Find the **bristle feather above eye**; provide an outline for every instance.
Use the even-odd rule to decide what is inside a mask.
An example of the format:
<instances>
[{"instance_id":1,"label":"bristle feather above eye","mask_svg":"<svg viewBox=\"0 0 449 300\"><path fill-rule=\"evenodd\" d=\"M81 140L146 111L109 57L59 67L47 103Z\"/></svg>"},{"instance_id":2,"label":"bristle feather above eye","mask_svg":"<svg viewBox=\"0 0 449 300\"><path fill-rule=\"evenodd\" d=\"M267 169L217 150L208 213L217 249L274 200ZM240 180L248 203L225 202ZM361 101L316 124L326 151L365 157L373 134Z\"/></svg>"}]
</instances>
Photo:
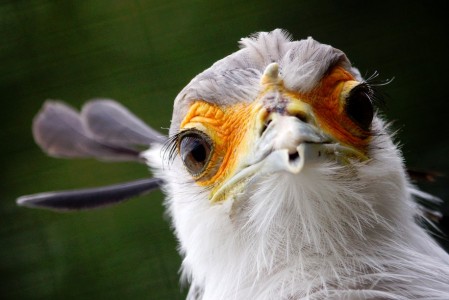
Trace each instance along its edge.
<instances>
[{"instance_id":1,"label":"bristle feather above eye","mask_svg":"<svg viewBox=\"0 0 449 300\"><path fill-rule=\"evenodd\" d=\"M161 150L162 155L164 163L165 161L169 165L171 165L177 155L177 153L179 138L182 134L182 131L179 132L174 134L169 137L165 142Z\"/></svg>"},{"instance_id":2,"label":"bristle feather above eye","mask_svg":"<svg viewBox=\"0 0 449 300\"><path fill-rule=\"evenodd\" d=\"M390 79L380 80L379 77L380 75L378 71L374 71L373 74L369 75L361 84L367 85L367 87L371 90L370 97L371 100L374 106L378 108L385 108L386 106L386 100L389 96L384 92L385 91L381 88L393 82L394 78L394 77Z\"/></svg>"}]
</instances>

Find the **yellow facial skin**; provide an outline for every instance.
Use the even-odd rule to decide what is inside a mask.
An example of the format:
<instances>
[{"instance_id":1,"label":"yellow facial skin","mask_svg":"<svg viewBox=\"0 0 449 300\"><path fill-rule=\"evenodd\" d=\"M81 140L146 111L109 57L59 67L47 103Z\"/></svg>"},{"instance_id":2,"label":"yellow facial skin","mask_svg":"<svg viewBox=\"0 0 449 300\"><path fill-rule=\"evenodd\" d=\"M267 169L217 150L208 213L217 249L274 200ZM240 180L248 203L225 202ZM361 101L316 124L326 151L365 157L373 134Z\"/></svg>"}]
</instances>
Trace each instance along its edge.
<instances>
[{"instance_id":1,"label":"yellow facial skin","mask_svg":"<svg viewBox=\"0 0 449 300\"><path fill-rule=\"evenodd\" d=\"M277 85L267 84L265 89L253 103L241 103L231 106L218 106L202 100L194 101L180 126L180 130L197 129L208 135L213 142L213 152L209 162L202 174L195 178L198 185L211 188L211 198L216 190L234 174L239 167L242 157L247 155L249 147L253 146L270 114L270 107L263 102L264 96L267 92L275 90L281 94L288 102L285 106L285 114L303 116L318 127L334 141L354 149L361 153L366 154L366 149L370 139L370 133L363 130L346 115L344 107L346 97L352 88L359 84L352 75L340 67L336 67L324 77L314 90L308 93L302 94L286 90L281 81Z\"/></svg>"}]
</instances>

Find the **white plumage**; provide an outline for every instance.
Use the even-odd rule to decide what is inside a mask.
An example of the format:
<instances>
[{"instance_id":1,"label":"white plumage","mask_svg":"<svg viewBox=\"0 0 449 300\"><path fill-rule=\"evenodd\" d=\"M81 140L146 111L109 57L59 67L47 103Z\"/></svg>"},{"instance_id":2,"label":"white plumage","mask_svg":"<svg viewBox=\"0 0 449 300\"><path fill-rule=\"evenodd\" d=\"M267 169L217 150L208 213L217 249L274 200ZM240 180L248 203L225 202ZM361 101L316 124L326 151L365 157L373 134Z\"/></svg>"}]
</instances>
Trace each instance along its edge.
<instances>
[{"instance_id":1,"label":"white plumage","mask_svg":"<svg viewBox=\"0 0 449 300\"><path fill-rule=\"evenodd\" d=\"M162 179L168 213L171 217L183 259L182 278L191 285L188 299L449 299L449 257L418 224L420 213L413 197L414 189L407 176L401 154L383 120L377 115L371 120L365 150L353 145L346 145L317 119L318 112L311 103L301 105L302 118L288 114L292 95L314 96L334 67L339 67L355 81L364 83L357 69L353 68L343 52L310 39L292 42L284 32L276 30L269 33L260 33L241 41L242 49L216 63L191 81L176 98L170 133L175 144L173 149L154 138L150 149L142 154L157 178ZM182 141L177 134L193 128L207 134L209 128L200 121L186 123L185 119L193 104L200 100L230 113L227 107L244 104L260 103L269 116L253 126L239 128L245 136L225 151L237 152L233 169L226 170L219 183L201 184L202 179L190 171L182 154ZM218 155L215 136L211 134L213 155ZM222 158L208 172L215 172L226 159ZM358 136L360 130L350 132ZM232 188L223 188L229 183Z\"/></svg>"}]
</instances>

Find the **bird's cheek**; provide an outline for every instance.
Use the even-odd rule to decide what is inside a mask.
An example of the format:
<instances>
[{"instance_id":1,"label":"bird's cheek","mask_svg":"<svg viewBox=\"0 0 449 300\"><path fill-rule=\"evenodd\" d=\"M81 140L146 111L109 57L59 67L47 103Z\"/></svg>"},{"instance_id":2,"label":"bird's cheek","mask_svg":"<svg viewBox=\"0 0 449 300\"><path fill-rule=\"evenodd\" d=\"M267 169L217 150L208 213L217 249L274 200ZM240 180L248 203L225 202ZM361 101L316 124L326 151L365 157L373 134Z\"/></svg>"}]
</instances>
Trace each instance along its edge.
<instances>
[{"instance_id":1,"label":"bird's cheek","mask_svg":"<svg viewBox=\"0 0 449 300\"><path fill-rule=\"evenodd\" d=\"M254 104L239 104L232 106L221 107L201 100L198 100L191 105L189 112L186 116L181 125L181 130L192 129L199 130L209 136L213 143L213 152L210 161L203 174L195 180L198 185L210 189L212 194L215 189L218 189L227 178L233 174L247 152L248 146L251 142L255 122L254 121L258 116L258 110Z\"/></svg>"}]
</instances>

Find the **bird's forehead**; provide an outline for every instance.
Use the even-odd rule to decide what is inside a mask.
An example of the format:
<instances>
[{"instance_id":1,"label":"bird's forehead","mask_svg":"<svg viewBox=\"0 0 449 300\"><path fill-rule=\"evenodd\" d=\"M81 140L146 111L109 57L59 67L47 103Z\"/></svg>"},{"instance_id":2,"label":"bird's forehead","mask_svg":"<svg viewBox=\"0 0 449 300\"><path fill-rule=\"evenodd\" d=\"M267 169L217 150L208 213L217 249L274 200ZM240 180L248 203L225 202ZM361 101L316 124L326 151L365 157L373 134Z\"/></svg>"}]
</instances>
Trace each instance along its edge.
<instances>
[{"instance_id":1,"label":"bird's forehead","mask_svg":"<svg viewBox=\"0 0 449 300\"><path fill-rule=\"evenodd\" d=\"M243 39L240 42L242 49L222 59L197 76L183 89L175 100L170 134L176 133L179 129L182 121L187 114L191 103L199 99L220 106L227 106L254 101L263 89L259 83L264 70L269 64L274 62L278 63L285 88L293 92L306 93L314 89L326 73L335 66L340 66L355 78L360 80L357 70L351 67L350 63L343 52L328 45L322 44L310 38L299 41L291 41L288 35L279 29L268 33L264 32L252 37Z\"/></svg>"}]
</instances>

